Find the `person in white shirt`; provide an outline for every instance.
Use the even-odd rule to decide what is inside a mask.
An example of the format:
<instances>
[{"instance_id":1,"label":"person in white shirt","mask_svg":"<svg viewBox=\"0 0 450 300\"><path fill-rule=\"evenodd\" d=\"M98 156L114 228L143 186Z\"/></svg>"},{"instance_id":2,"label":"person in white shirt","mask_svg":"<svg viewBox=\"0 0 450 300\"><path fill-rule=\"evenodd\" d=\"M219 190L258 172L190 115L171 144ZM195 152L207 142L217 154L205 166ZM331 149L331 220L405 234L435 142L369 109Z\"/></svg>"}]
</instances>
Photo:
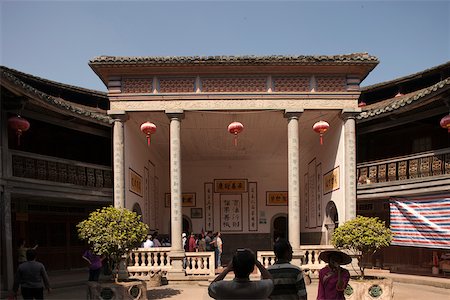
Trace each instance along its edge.
<instances>
[{"instance_id":1,"label":"person in white shirt","mask_svg":"<svg viewBox=\"0 0 450 300\"><path fill-rule=\"evenodd\" d=\"M143 247L144 248L150 248L154 246L154 244L152 240L151 241L152 236L150 235L148 235L147 240L144 242Z\"/></svg>"}]
</instances>

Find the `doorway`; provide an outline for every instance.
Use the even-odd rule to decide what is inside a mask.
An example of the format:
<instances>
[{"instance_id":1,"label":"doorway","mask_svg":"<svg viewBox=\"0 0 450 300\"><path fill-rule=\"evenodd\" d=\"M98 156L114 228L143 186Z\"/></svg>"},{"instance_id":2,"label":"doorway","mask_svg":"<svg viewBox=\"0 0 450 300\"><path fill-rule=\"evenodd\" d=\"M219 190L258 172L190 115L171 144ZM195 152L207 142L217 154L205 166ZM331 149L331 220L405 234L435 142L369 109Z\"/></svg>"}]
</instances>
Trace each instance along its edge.
<instances>
[{"instance_id":1,"label":"doorway","mask_svg":"<svg viewBox=\"0 0 450 300\"><path fill-rule=\"evenodd\" d=\"M288 238L288 222L287 215L285 214L278 214L273 217L272 226L272 238L273 238L272 242L274 242L279 238L289 239Z\"/></svg>"}]
</instances>

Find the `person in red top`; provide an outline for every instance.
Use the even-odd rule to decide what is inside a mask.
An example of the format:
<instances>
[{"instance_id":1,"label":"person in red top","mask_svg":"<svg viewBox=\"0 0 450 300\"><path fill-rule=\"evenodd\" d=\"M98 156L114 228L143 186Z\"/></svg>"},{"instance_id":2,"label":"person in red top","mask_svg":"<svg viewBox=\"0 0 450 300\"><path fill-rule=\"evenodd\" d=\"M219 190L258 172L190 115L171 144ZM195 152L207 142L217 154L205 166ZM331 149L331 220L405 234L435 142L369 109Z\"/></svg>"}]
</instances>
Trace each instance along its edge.
<instances>
[{"instance_id":1,"label":"person in red top","mask_svg":"<svg viewBox=\"0 0 450 300\"><path fill-rule=\"evenodd\" d=\"M192 232L188 240L188 244L189 246L188 251L191 252L196 252L197 245L196 243L195 234Z\"/></svg>"},{"instance_id":2,"label":"person in red top","mask_svg":"<svg viewBox=\"0 0 450 300\"><path fill-rule=\"evenodd\" d=\"M319 283L317 300L345 300L344 291L347 286L350 276L349 271L339 266L351 263L352 260L350 256L340 251L331 250L320 253L319 259L329 264L320 270L319 275Z\"/></svg>"}]
</instances>

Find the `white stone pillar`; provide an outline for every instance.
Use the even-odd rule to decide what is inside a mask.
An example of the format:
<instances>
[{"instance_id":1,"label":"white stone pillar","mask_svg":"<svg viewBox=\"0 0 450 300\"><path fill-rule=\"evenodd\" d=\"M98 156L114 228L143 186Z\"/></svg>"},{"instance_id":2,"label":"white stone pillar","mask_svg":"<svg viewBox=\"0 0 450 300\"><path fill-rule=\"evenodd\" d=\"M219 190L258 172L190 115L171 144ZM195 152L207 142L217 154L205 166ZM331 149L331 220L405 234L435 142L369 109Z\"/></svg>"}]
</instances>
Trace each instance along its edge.
<instances>
[{"instance_id":1,"label":"white stone pillar","mask_svg":"<svg viewBox=\"0 0 450 300\"><path fill-rule=\"evenodd\" d=\"M129 118L124 112L115 112L110 114L114 120L113 135L113 160L114 182L114 207L119 208L125 207L125 176L124 155L125 151L124 146L124 122Z\"/></svg>"},{"instance_id":2,"label":"white stone pillar","mask_svg":"<svg viewBox=\"0 0 450 300\"><path fill-rule=\"evenodd\" d=\"M345 197L344 201L345 213L345 217L344 222L352 219L356 217L356 141L355 118L357 112L348 112L344 110L341 115L341 119L343 120L344 139L344 161L344 175Z\"/></svg>"},{"instance_id":3,"label":"white stone pillar","mask_svg":"<svg viewBox=\"0 0 450 300\"><path fill-rule=\"evenodd\" d=\"M170 121L170 179L171 201L171 248L172 270L168 273L169 279L176 279L184 276L183 268L184 250L182 246L182 240L181 236L182 232L182 202L181 198L182 192L181 161L181 121L184 116L182 111L177 111L173 112L165 111Z\"/></svg>"},{"instance_id":4,"label":"white stone pillar","mask_svg":"<svg viewBox=\"0 0 450 300\"><path fill-rule=\"evenodd\" d=\"M293 112L286 111L285 116L288 120L288 194L288 224L289 240L294 250L299 249L300 245L300 188L299 165L299 118L302 112L297 111Z\"/></svg>"}]
</instances>

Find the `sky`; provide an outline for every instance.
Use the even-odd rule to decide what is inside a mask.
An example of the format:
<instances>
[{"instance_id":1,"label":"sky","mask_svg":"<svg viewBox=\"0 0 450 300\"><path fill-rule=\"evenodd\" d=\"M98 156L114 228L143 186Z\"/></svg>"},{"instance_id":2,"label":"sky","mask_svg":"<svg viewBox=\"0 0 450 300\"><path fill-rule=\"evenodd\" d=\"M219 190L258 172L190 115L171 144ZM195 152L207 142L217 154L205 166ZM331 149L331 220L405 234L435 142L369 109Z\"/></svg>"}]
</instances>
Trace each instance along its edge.
<instances>
[{"instance_id":1,"label":"sky","mask_svg":"<svg viewBox=\"0 0 450 300\"><path fill-rule=\"evenodd\" d=\"M380 63L360 85L367 86L415 73L450 61L450 1L230 1L17 1L0 0L0 64L30 74L63 83L106 92L106 88L89 66L89 60L101 55L124 56L204 56L227 55L331 55L366 52L379 58Z\"/></svg>"}]
</instances>

